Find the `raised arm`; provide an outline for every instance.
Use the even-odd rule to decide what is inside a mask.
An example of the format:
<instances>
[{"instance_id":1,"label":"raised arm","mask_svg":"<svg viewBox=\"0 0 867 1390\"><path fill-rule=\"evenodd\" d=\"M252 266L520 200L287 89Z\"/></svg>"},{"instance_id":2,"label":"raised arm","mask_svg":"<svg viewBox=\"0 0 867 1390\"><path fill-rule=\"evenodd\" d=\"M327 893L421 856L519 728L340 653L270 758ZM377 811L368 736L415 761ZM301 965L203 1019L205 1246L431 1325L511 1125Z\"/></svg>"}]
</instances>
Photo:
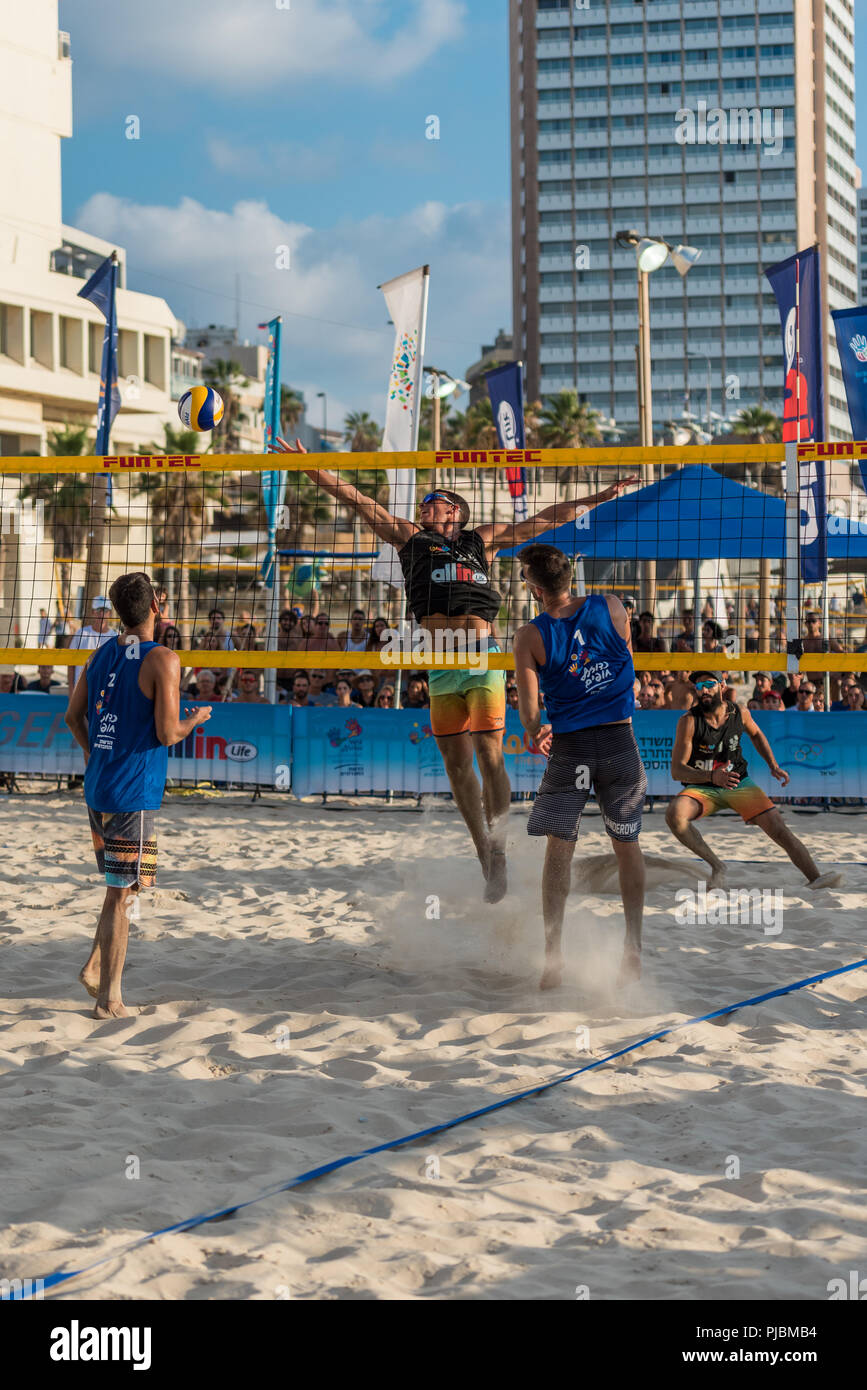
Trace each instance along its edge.
<instances>
[{"instance_id":1,"label":"raised arm","mask_svg":"<svg viewBox=\"0 0 867 1390\"><path fill-rule=\"evenodd\" d=\"M416 523L408 519L395 517L376 501L364 494L352 484L345 481L338 475L325 470L312 470L306 470L311 479L337 500L353 509L381 540L400 548L420 529ZM298 438L294 447L279 436L271 452L307 453L307 451Z\"/></svg>"},{"instance_id":2,"label":"raised arm","mask_svg":"<svg viewBox=\"0 0 867 1390\"><path fill-rule=\"evenodd\" d=\"M636 474L618 481L596 494L571 501L557 502L522 522L502 522L480 526L477 530L491 556L498 550L527 542L546 531L573 519L601 504L615 499L624 489L637 483L639 479Z\"/></svg>"}]
</instances>

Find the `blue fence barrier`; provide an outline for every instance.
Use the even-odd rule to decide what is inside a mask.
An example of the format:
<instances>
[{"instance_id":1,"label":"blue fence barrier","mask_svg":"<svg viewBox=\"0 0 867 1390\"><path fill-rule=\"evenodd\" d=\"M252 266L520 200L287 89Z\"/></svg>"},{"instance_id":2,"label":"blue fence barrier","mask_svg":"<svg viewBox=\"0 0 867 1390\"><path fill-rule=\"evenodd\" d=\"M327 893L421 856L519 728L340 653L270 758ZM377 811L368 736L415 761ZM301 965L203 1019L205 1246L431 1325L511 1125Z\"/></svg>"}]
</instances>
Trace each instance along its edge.
<instances>
[{"instance_id":1,"label":"blue fence barrier","mask_svg":"<svg viewBox=\"0 0 867 1390\"><path fill-rule=\"evenodd\" d=\"M169 776L176 781L210 781L291 790L298 796L322 793L358 794L389 790L414 794L449 791L448 784L430 724L429 711L277 706L233 703L214 705L211 720L169 753ZM791 780L784 791L749 744L745 745L751 775L770 795L792 797L867 797L867 713L830 713L812 714L759 712L755 717ZM84 769L82 754L65 725L66 695L22 694L0 696L0 772L80 775ZM668 772L678 712L642 710L635 715L635 732L647 772L649 796L669 796L677 789ZM504 744L507 770L514 791L535 792L541 778L545 759L531 752L516 712L508 710Z\"/></svg>"}]
</instances>

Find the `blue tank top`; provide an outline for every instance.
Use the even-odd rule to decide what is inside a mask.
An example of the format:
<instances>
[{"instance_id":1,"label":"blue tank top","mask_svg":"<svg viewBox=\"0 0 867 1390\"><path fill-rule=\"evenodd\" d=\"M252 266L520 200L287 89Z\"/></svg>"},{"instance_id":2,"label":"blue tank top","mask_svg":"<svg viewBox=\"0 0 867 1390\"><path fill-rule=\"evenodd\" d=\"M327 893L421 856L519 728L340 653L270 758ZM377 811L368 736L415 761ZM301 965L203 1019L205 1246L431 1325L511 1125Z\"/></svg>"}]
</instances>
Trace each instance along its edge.
<instances>
[{"instance_id":1,"label":"blue tank top","mask_svg":"<svg viewBox=\"0 0 867 1390\"><path fill-rule=\"evenodd\" d=\"M633 662L625 640L617 633L612 623L606 598L592 593L572 616L555 619L544 612L532 621L542 635L546 658L544 667L539 667L539 682L545 698L545 713L554 733L564 733L629 719L635 711L634 686L635 675Z\"/></svg>"},{"instance_id":2,"label":"blue tank top","mask_svg":"<svg viewBox=\"0 0 867 1390\"><path fill-rule=\"evenodd\" d=\"M85 799L88 806L97 811L109 813L159 808L163 798L168 766L168 749L159 742L155 726L153 701L143 694L138 684L142 661L156 642L138 643L138 657L129 656L132 647L124 646L116 639L98 649L87 667L89 759L84 780Z\"/></svg>"}]
</instances>

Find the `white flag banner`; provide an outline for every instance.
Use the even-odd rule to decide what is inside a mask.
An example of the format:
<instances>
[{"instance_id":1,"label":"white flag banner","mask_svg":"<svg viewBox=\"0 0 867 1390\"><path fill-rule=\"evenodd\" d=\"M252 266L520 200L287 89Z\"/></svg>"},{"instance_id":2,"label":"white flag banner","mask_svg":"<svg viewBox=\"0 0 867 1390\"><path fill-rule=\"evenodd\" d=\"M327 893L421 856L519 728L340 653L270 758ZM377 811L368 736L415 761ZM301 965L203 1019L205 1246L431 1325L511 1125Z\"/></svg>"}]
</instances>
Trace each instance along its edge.
<instances>
[{"instance_id":1,"label":"white flag banner","mask_svg":"<svg viewBox=\"0 0 867 1390\"><path fill-rule=\"evenodd\" d=\"M386 452L410 452L417 449L423 360L429 283L428 267L422 267L381 285L389 313L395 327L395 340L388 392L382 450ZM388 511L402 518L413 518L415 510L415 470L387 470L389 489ZM403 574L393 545L384 544L372 565L371 578L399 588L403 585Z\"/></svg>"}]
</instances>

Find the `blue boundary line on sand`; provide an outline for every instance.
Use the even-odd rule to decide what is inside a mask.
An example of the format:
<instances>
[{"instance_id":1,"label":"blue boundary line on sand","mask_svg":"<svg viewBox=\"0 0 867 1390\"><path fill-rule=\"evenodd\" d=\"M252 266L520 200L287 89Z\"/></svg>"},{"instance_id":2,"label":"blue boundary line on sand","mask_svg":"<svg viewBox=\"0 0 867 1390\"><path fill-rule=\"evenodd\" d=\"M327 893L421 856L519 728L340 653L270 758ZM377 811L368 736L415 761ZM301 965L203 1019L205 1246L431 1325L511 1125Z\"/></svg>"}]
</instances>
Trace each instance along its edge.
<instances>
[{"instance_id":1,"label":"blue boundary line on sand","mask_svg":"<svg viewBox=\"0 0 867 1390\"><path fill-rule=\"evenodd\" d=\"M226 1217L277 1194L326 1176L367 1157L397 1149L414 1141L444 1132L461 1124L490 1114L525 1099L539 1095L655 1041L700 1023L709 1021L867 966L867 957L855 962L762 994L665 1028L584 1066L457 1117L353 1154L328 1162L234 1205L203 1213L156 1230L77 1270L57 1271L41 1280L43 1290L55 1287L107 1264L166 1234L177 1233Z\"/></svg>"}]
</instances>

